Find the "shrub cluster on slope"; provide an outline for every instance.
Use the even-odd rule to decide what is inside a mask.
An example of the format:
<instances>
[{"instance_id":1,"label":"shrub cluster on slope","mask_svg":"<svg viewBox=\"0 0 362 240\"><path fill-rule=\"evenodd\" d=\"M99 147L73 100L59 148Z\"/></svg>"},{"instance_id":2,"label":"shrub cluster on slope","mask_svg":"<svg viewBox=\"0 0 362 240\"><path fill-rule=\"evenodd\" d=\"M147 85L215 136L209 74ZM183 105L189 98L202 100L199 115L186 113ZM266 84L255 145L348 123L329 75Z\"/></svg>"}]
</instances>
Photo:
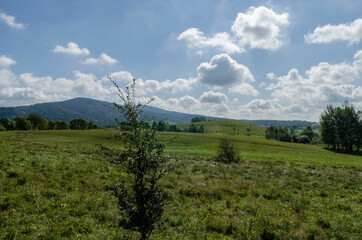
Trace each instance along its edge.
<instances>
[{"instance_id":1,"label":"shrub cluster on slope","mask_svg":"<svg viewBox=\"0 0 362 240\"><path fill-rule=\"evenodd\" d=\"M306 144L313 143L319 143L320 141L319 134L313 130L311 126L308 126L302 130L299 134L293 129L292 128L280 127L275 127L271 126L266 129L266 133L265 135L266 139L273 139L279 141L287 142L302 143Z\"/></svg>"}]
</instances>

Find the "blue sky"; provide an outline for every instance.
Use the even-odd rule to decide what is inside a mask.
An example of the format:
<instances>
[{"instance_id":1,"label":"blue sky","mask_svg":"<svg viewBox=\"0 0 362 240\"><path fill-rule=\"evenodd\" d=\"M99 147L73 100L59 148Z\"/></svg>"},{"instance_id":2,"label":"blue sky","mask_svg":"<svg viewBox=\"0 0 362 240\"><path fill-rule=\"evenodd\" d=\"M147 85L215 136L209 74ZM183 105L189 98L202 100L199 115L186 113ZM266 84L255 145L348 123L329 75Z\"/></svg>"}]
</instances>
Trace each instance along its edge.
<instances>
[{"instance_id":1,"label":"blue sky","mask_svg":"<svg viewBox=\"0 0 362 240\"><path fill-rule=\"evenodd\" d=\"M229 0L117 1L113 0L97 1L87 0L65 1L56 0L10 1L0 0L0 106L15 106L70 99L76 97L88 97L109 101L118 101L115 89L105 76L110 75L120 86L125 87L133 78L137 79L137 92L140 102L154 97L153 106L169 110L238 119L296 119L317 121L328 102L337 105L346 100L352 102L358 109L362 109L362 1L356 0L251 1Z\"/></svg>"}]
</instances>

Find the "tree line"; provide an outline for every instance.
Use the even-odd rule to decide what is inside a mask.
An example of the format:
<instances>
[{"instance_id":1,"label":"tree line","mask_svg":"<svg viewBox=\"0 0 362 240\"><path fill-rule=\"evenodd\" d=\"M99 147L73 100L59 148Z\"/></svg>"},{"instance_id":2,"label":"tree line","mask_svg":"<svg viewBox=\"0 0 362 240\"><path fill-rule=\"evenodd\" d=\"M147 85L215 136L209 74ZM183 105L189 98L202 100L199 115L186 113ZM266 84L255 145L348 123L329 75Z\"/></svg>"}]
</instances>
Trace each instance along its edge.
<instances>
[{"instance_id":1,"label":"tree line","mask_svg":"<svg viewBox=\"0 0 362 240\"><path fill-rule=\"evenodd\" d=\"M320 136L317 132L316 133L310 125L306 127L299 133L292 128L282 127L275 127L271 126L266 129L265 137L268 139L273 139L279 141L287 142L302 143L306 144L313 143L320 143Z\"/></svg>"},{"instance_id":2,"label":"tree line","mask_svg":"<svg viewBox=\"0 0 362 240\"><path fill-rule=\"evenodd\" d=\"M203 124L202 124L198 126L194 124L190 124L189 127L183 128L181 128L177 127L177 125L166 122L162 120L158 121L154 121L151 125L150 123L146 121L142 121L142 127L145 129L150 129L158 131L175 132L184 132L199 133L203 133L205 132L205 128ZM119 125L120 129L124 131L130 131L131 127L127 121L123 121L119 123Z\"/></svg>"},{"instance_id":3,"label":"tree line","mask_svg":"<svg viewBox=\"0 0 362 240\"><path fill-rule=\"evenodd\" d=\"M333 105L328 105L324 112L321 114L320 121L321 126L320 129L322 139L325 144L335 150L353 151L354 150L359 151L362 143L362 112L356 110L354 106L348 102L344 102L341 107L333 107Z\"/></svg>"},{"instance_id":4,"label":"tree line","mask_svg":"<svg viewBox=\"0 0 362 240\"><path fill-rule=\"evenodd\" d=\"M326 109L322 113L320 117L320 126L319 133L313 130L314 129L310 126L305 127L302 132L298 134L294 129L283 127L267 127L265 137L268 139L272 139L286 142L309 143L323 143L334 150L353 151L359 151L362 145L362 111L356 110L354 106L348 102L344 102L341 106L335 107L332 105L327 105Z\"/></svg>"},{"instance_id":5,"label":"tree line","mask_svg":"<svg viewBox=\"0 0 362 240\"><path fill-rule=\"evenodd\" d=\"M99 127L92 121L88 121L84 119L80 118L74 119L69 122L64 121L60 120L53 121L49 121L39 114L35 113L31 113L27 116L20 116L16 117L11 120L10 118L6 117L2 117L0 120L0 131L23 130L65 130L69 129L76 130L80 130L95 129Z\"/></svg>"}]
</instances>

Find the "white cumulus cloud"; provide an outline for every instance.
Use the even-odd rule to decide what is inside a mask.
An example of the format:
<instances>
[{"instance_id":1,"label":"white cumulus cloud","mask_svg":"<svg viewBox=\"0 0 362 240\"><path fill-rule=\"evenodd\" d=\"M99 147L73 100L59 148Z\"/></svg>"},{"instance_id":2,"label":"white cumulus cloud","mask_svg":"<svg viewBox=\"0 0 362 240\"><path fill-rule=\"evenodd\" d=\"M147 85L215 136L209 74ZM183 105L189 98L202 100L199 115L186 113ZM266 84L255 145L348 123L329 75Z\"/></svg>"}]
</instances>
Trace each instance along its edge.
<instances>
[{"instance_id":1,"label":"white cumulus cloud","mask_svg":"<svg viewBox=\"0 0 362 240\"><path fill-rule=\"evenodd\" d=\"M54 96L48 95L41 91L28 87L22 87L24 88L16 87L8 87L10 88L6 88L0 89L0 103L5 106L6 106L10 99L11 100L12 106L17 105L21 105L42 102L50 101L54 99Z\"/></svg>"},{"instance_id":2,"label":"white cumulus cloud","mask_svg":"<svg viewBox=\"0 0 362 240\"><path fill-rule=\"evenodd\" d=\"M207 92L204 92L200 97L200 102L203 103L212 103L216 104L225 103L228 99L226 95L220 92L215 92L211 90Z\"/></svg>"},{"instance_id":3,"label":"white cumulus cloud","mask_svg":"<svg viewBox=\"0 0 362 240\"><path fill-rule=\"evenodd\" d=\"M234 85L239 83L248 82L254 82L255 80L249 69L245 65L239 64L228 55L226 54L219 54L221 55L216 55L212 58L210 62L201 63L197 69L198 75L198 81L211 87L219 88L228 85Z\"/></svg>"},{"instance_id":4,"label":"white cumulus cloud","mask_svg":"<svg viewBox=\"0 0 362 240\"><path fill-rule=\"evenodd\" d=\"M233 87L229 88L229 92L232 93L234 93L244 95L257 96L258 94L258 92L254 87L247 83L242 83L238 85Z\"/></svg>"},{"instance_id":5,"label":"white cumulus cloud","mask_svg":"<svg viewBox=\"0 0 362 240\"><path fill-rule=\"evenodd\" d=\"M16 84L16 75L9 70L7 69L1 69L0 72L0 86L10 86L14 84Z\"/></svg>"},{"instance_id":6,"label":"white cumulus cloud","mask_svg":"<svg viewBox=\"0 0 362 240\"><path fill-rule=\"evenodd\" d=\"M283 13L279 14L270 9L263 6L258 7L251 7L244 13L238 13L238 14L231 28L230 33L225 32L217 33L212 37L207 37L202 31L197 28L189 28L180 34L177 39L185 41L188 47L199 48L213 48L231 54L245 52L245 47L273 50L280 48L283 43L283 31L289 24L289 13Z\"/></svg>"},{"instance_id":7,"label":"white cumulus cloud","mask_svg":"<svg viewBox=\"0 0 362 240\"><path fill-rule=\"evenodd\" d=\"M136 82L136 91L137 95L145 95L157 92L165 91L169 93L173 93L178 92L190 90L192 89L193 80L191 79L176 79L175 81L165 80L167 81L147 80L137 79Z\"/></svg>"},{"instance_id":8,"label":"white cumulus cloud","mask_svg":"<svg viewBox=\"0 0 362 240\"><path fill-rule=\"evenodd\" d=\"M179 98L173 98L163 99L157 96L152 96L153 100L151 103L152 106L160 108L167 110L188 113L204 115L211 116L218 116L225 115L229 113L229 109L225 102L227 100L220 94L219 98L220 102L219 103L207 101L203 101L206 95L205 93L200 96L199 100L191 96L187 95L183 96ZM148 102L150 98L146 97L142 97L137 100L144 103ZM209 99L208 100L214 101L215 99ZM218 96L218 93L214 94ZM215 97L217 101L218 97Z\"/></svg>"},{"instance_id":9,"label":"white cumulus cloud","mask_svg":"<svg viewBox=\"0 0 362 240\"><path fill-rule=\"evenodd\" d=\"M14 16L8 15L4 13L0 13L0 21L4 22L4 23L10 27L17 29L21 29L25 28L25 25L21 23L17 23Z\"/></svg>"},{"instance_id":10,"label":"white cumulus cloud","mask_svg":"<svg viewBox=\"0 0 362 240\"><path fill-rule=\"evenodd\" d=\"M328 103L337 105L346 100L352 103L356 103L361 105L361 88L362 82L360 77L362 70L362 52L359 51L355 54L353 62L349 63L344 62L335 64L331 64L326 62L322 62L306 71L304 75L300 74L297 69L291 69L287 75L281 76L276 78L276 83L270 84L266 89L272 91L270 100L277 104L272 108L280 112L280 116L284 116L288 118L295 116L300 119L313 120L317 120L320 114ZM273 104L259 101L257 105L255 102L248 107L253 110L263 109L263 106L270 108Z\"/></svg>"},{"instance_id":11,"label":"white cumulus cloud","mask_svg":"<svg viewBox=\"0 0 362 240\"><path fill-rule=\"evenodd\" d=\"M58 53L62 53L72 55L86 55L86 56L90 54L90 51L86 48L81 48L74 42L69 42L67 45L67 47L64 47L60 45L56 45L56 46L53 50L53 52Z\"/></svg>"},{"instance_id":12,"label":"white cumulus cloud","mask_svg":"<svg viewBox=\"0 0 362 240\"><path fill-rule=\"evenodd\" d=\"M110 74L109 77L116 82L131 82L134 78L130 72L124 71L118 71L120 72L115 72ZM103 80L105 82L109 82L109 79L106 77L104 77Z\"/></svg>"},{"instance_id":13,"label":"white cumulus cloud","mask_svg":"<svg viewBox=\"0 0 362 240\"><path fill-rule=\"evenodd\" d=\"M91 74L82 73L78 71L74 71L74 75L73 79L61 78L54 79L49 76L41 77L35 76L31 73L24 73L17 76L8 69L4 69L0 71L0 78L2 80L0 85L4 87L0 91L0 104L3 106L26 105L47 101L52 101L80 96L84 96L102 99L112 96L116 96L116 89L111 85L105 85L103 81L98 79L95 75Z\"/></svg>"},{"instance_id":14,"label":"white cumulus cloud","mask_svg":"<svg viewBox=\"0 0 362 240\"><path fill-rule=\"evenodd\" d=\"M321 26L317 27L313 32L308 34L304 36L306 42L308 43L319 44L330 43L334 41L346 41L351 44L359 43L362 38L362 18L359 18L354 21L350 23L335 25L327 24L329 25Z\"/></svg>"},{"instance_id":15,"label":"white cumulus cloud","mask_svg":"<svg viewBox=\"0 0 362 240\"><path fill-rule=\"evenodd\" d=\"M103 53L97 58L88 58L84 61L81 63L86 64L105 64L112 65L118 62L116 59L112 58L106 54L104 53Z\"/></svg>"},{"instance_id":16,"label":"white cumulus cloud","mask_svg":"<svg viewBox=\"0 0 362 240\"><path fill-rule=\"evenodd\" d=\"M239 46L235 43L233 41L230 37L228 33L222 32L224 33L218 33L213 37L210 38L205 36L203 32L196 28L189 28L179 35L177 39L186 41L186 42L189 47L194 47L203 48L212 47L227 53L231 54L244 52L245 50L244 48ZM199 51L198 51L198 55L200 55L199 53L203 53Z\"/></svg>"},{"instance_id":17,"label":"white cumulus cloud","mask_svg":"<svg viewBox=\"0 0 362 240\"><path fill-rule=\"evenodd\" d=\"M271 9L262 6L258 7L250 7L246 13L238 13L237 17L234 23L231 28L237 38L238 38L240 45L250 45L251 48L269 49L270 50L279 48L282 44L281 37L281 30L285 27L289 25L289 14L287 13L277 14Z\"/></svg>"},{"instance_id":18,"label":"white cumulus cloud","mask_svg":"<svg viewBox=\"0 0 362 240\"><path fill-rule=\"evenodd\" d=\"M16 61L10 58L5 56L6 55L1 55L0 58L0 67L5 67L5 68L10 66L16 64Z\"/></svg>"}]
</instances>

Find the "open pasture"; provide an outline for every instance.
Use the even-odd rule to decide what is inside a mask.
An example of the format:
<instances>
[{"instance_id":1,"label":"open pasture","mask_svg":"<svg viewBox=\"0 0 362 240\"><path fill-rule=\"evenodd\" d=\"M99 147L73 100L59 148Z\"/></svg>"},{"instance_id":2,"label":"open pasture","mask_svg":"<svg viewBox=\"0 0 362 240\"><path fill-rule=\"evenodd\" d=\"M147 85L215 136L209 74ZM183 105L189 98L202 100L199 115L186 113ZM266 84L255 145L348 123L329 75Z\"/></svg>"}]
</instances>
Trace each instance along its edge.
<instances>
[{"instance_id":1,"label":"open pasture","mask_svg":"<svg viewBox=\"0 0 362 240\"><path fill-rule=\"evenodd\" d=\"M169 203L166 208L162 225L151 235L153 239L359 239L362 233L361 209L362 199L362 156L335 153L318 146L278 142L245 135L176 133L162 132L158 137L167 144L165 151L169 158L169 167L171 171L161 180L169 196ZM117 226L120 218L116 201L107 189L123 174L99 151L101 143L105 147L120 148L120 143L115 139L113 130L72 131L23 131L0 132L0 239L58 239L62 238L97 239L130 239L135 234ZM220 138L229 138L240 152L242 159L240 163L228 165L214 162L212 157L216 154Z\"/></svg>"}]
</instances>

